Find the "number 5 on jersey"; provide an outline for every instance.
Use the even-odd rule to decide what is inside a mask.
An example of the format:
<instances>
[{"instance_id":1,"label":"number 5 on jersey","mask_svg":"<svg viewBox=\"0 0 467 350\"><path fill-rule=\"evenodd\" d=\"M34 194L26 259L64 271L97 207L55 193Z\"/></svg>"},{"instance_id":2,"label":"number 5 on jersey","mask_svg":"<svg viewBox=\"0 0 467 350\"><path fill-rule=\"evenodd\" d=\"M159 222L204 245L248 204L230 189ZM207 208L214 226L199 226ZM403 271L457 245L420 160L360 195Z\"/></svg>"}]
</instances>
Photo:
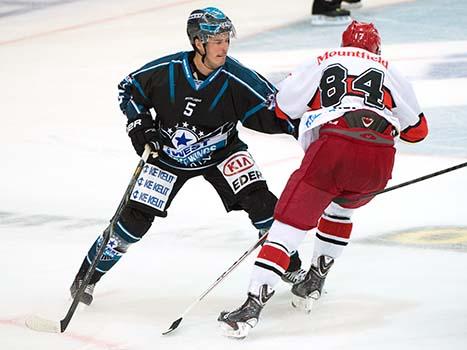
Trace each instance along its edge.
<instances>
[{"instance_id":1,"label":"number 5 on jersey","mask_svg":"<svg viewBox=\"0 0 467 350\"><path fill-rule=\"evenodd\" d=\"M184 115L189 117L190 116L192 115L194 110L193 109L196 105L196 103L191 102L187 102L185 109L183 113Z\"/></svg>"}]
</instances>

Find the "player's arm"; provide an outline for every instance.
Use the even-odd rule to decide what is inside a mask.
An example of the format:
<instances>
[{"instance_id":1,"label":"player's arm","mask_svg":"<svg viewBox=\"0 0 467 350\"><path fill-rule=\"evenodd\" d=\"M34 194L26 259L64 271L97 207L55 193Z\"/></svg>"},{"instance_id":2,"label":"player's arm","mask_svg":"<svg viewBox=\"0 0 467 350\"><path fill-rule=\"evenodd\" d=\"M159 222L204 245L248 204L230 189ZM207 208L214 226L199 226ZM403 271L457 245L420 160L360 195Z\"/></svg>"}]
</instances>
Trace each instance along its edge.
<instances>
[{"instance_id":1,"label":"player's arm","mask_svg":"<svg viewBox=\"0 0 467 350\"><path fill-rule=\"evenodd\" d=\"M426 119L423 113L418 116L420 120L415 124L407 127L401 131L400 135L400 139L404 141L412 143L416 143L421 141L427 137L428 133L428 127Z\"/></svg>"},{"instance_id":2,"label":"player's arm","mask_svg":"<svg viewBox=\"0 0 467 350\"><path fill-rule=\"evenodd\" d=\"M250 129L261 132L271 134L277 134L284 133L294 135L296 132L296 127L289 118L278 117L275 111L274 95L271 95L268 100L261 102L253 101L258 104L248 111L248 110L243 114L243 118L241 119L242 125Z\"/></svg>"},{"instance_id":3,"label":"player's arm","mask_svg":"<svg viewBox=\"0 0 467 350\"><path fill-rule=\"evenodd\" d=\"M149 144L154 152L160 148L157 138L155 123L149 109L153 107L148 97L147 97L151 88L150 83L150 74L137 71L124 78L118 86L119 96L119 106L123 113L127 118L127 133L137 154L140 155L143 153L145 145Z\"/></svg>"},{"instance_id":4,"label":"player's arm","mask_svg":"<svg viewBox=\"0 0 467 350\"><path fill-rule=\"evenodd\" d=\"M416 143L425 139L429 133L427 120L419 105L415 92L410 82L402 76L402 75L396 68L392 67L390 73L392 76L395 84L393 90L397 97L395 100L396 106L393 110L394 115L398 118L401 126L400 139L410 143Z\"/></svg>"},{"instance_id":5,"label":"player's arm","mask_svg":"<svg viewBox=\"0 0 467 350\"><path fill-rule=\"evenodd\" d=\"M299 120L304 113L310 109L310 105L315 92L317 91L321 72L317 63L312 61L299 66L297 69L278 84L279 90L276 96L276 114L278 118L293 120Z\"/></svg>"},{"instance_id":6,"label":"player's arm","mask_svg":"<svg viewBox=\"0 0 467 350\"><path fill-rule=\"evenodd\" d=\"M309 104L312 98L313 93L317 88L317 82L320 76L320 70L316 62L310 61L300 66L286 78L278 84L279 90L276 95L273 103L275 119L273 118L274 122L281 126L282 130L292 135L296 138L298 137L298 129L301 117L309 108Z\"/></svg>"},{"instance_id":7,"label":"player's arm","mask_svg":"<svg viewBox=\"0 0 467 350\"><path fill-rule=\"evenodd\" d=\"M242 80L236 80L237 86L233 89L234 93L235 103L240 122L247 128L260 132L271 134L287 133L293 135L295 132L295 126L286 118L278 118L275 112L275 95L276 91L275 87L259 74L253 71L247 71ZM238 75L245 72L240 71Z\"/></svg>"},{"instance_id":8,"label":"player's arm","mask_svg":"<svg viewBox=\"0 0 467 350\"><path fill-rule=\"evenodd\" d=\"M151 107L150 102L147 96L149 77L145 73L138 74L138 71L137 71L125 77L118 85L119 101L119 106L121 110L126 117L130 121L137 119L139 114L150 114L149 110Z\"/></svg>"}]
</instances>

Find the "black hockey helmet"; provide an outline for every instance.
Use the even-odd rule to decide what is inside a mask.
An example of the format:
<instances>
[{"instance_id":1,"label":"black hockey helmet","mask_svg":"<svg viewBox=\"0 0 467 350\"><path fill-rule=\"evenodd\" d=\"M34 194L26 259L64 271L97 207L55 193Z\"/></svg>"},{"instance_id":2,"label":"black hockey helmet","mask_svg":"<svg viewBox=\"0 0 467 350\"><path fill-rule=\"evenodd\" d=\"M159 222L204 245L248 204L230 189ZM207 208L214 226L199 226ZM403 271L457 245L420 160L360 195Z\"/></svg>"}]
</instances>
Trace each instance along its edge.
<instances>
[{"instance_id":1,"label":"black hockey helmet","mask_svg":"<svg viewBox=\"0 0 467 350\"><path fill-rule=\"evenodd\" d=\"M188 18L187 25L187 34L193 47L194 45L195 38L198 38L203 44L207 43L209 37L212 36L223 33L229 33L230 37L232 38L236 36L235 28L229 18L220 10L214 7L206 7L208 8L199 9L192 11Z\"/></svg>"}]
</instances>

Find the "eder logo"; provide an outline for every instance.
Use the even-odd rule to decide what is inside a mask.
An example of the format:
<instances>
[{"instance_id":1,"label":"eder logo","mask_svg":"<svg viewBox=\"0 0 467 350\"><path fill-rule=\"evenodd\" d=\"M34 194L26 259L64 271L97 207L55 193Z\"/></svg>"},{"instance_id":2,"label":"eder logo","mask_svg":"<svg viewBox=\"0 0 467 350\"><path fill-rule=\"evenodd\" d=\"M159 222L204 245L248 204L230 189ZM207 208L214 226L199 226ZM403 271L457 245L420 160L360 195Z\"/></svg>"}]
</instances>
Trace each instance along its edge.
<instances>
[{"instance_id":1,"label":"eder logo","mask_svg":"<svg viewBox=\"0 0 467 350\"><path fill-rule=\"evenodd\" d=\"M255 182L260 181L264 181L263 177L258 167L251 156L247 151L239 151L228 158L217 166L218 170L222 173L225 179L232 189L233 193L239 193L241 190Z\"/></svg>"},{"instance_id":2,"label":"eder logo","mask_svg":"<svg viewBox=\"0 0 467 350\"><path fill-rule=\"evenodd\" d=\"M242 152L236 154L225 162L223 169L224 176L232 176L239 173L244 171L254 166L254 162L248 153Z\"/></svg>"}]
</instances>

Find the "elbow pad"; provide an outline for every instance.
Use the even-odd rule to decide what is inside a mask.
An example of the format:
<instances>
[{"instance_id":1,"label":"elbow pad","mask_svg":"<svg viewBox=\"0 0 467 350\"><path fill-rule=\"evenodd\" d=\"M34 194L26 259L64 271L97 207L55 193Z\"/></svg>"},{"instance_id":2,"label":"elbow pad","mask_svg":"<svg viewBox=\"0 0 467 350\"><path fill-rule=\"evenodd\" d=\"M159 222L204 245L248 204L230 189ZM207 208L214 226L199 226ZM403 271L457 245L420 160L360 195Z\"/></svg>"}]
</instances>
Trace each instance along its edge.
<instances>
[{"instance_id":1,"label":"elbow pad","mask_svg":"<svg viewBox=\"0 0 467 350\"><path fill-rule=\"evenodd\" d=\"M420 118L418 123L412 126L410 126L401 131L400 136L400 138L404 141L412 143L416 143L422 141L428 134L428 128L426 119L423 113L422 112L419 116L419 118Z\"/></svg>"}]
</instances>

